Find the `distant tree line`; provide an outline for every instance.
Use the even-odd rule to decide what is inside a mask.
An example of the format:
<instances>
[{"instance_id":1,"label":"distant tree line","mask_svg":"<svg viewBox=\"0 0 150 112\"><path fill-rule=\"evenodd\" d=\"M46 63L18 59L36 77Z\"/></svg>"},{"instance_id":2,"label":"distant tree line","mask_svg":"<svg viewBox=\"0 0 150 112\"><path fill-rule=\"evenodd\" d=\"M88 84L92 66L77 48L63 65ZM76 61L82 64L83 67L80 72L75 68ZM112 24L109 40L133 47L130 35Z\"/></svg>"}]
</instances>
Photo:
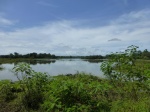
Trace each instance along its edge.
<instances>
[{"instance_id":1,"label":"distant tree line","mask_svg":"<svg viewBox=\"0 0 150 112\"><path fill-rule=\"evenodd\" d=\"M146 59L150 59L150 53L146 48L143 52L139 51L139 53L141 57L142 58Z\"/></svg>"},{"instance_id":2,"label":"distant tree line","mask_svg":"<svg viewBox=\"0 0 150 112\"><path fill-rule=\"evenodd\" d=\"M33 52L34 53L23 54L25 55L21 54L20 54L16 52L12 53L11 53L7 55L0 55L0 58L33 58L31 59L40 58L53 58L51 59L57 58L61 59L62 57L63 59L66 58L64 59L70 58L68 59L73 58L88 59L102 59L105 57L101 55L97 55L83 56L56 56L53 54L47 53L49 54L45 53L38 53L40 54Z\"/></svg>"},{"instance_id":3,"label":"distant tree line","mask_svg":"<svg viewBox=\"0 0 150 112\"><path fill-rule=\"evenodd\" d=\"M46 53L34 53L36 52L26 54L22 55L24 54L20 54L16 52L12 53L11 53L7 55L0 55L0 58L33 58L31 59L40 58L52 58L50 59L59 58L73 58L88 59L106 59L110 57L111 55L112 54L108 54L104 56L100 55L96 55L84 56L55 56L54 54ZM138 56L138 59L150 59L150 53L146 48L144 51L138 50L140 51L137 51L135 55Z\"/></svg>"},{"instance_id":4,"label":"distant tree line","mask_svg":"<svg viewBox=\"0 0 150 112\"><path fill-rule=\"evenodd\" d=\"M136 55L138 59L150 59L150 52L146 49L143 51L139 50L133 55ZM110 57L112 55L109 54L107 55L103 58L107 58L106 59Z\"/></svg>"},{"instance_id":5,"label":"distant tree line","mask_svg":"<svg viewBox=\"0 0 150 112\"><path fill-rule=\"evenodd\" d=\"M7 55L0 55L1 58L55 58L57 57L53 54L47 53L49 54L45 53L38 53L40 54L33 52L34 53L23 54L25 55L21 54L20 54L16 52L12 53L11 53Z\"/></svg>"},{"instance_id":6,"label":"distant tree line","mask_svg":"<svg viewBox=\"0 0 150 112\"><path fill-rule=\"evenodd\" d=\"M55 56L58 58L74 58L87 59L103 59L105 57L101 55L91 55L89 56Z\"/></svg>"},{"instance_id":7,"label":"distant tree line","mask_svg":"<svg viewBox=\"0 0 150 112\"><path fill-rule=\"evenodd\" d=\"M104 59L104 56L100 55L92 55L88 56L84 56L83 59Z\"/></svg>"}]
</instances>

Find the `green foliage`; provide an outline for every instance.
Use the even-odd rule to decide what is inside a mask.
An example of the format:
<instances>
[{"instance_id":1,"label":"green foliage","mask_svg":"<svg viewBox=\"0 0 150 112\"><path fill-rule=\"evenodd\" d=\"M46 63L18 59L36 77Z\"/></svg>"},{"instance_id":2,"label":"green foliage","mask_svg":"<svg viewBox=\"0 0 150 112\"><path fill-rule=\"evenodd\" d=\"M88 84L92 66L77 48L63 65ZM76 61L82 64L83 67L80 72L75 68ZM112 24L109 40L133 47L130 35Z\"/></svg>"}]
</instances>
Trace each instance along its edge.
<instances>
[{"instance_id":1,"label":"green foliage","mask_svg":"<svg viewBox=\"0 0 150 112\"><path fill-rule=\"evenodd\" d=\"M103 110L108 111L110 110L110 102L107 101L107 99L104 99L105 95L105 92L111 88L111 86L103 83L98 82L100 81L96 77L97 81L89 78L89 77L93 77L91 76L82 74L78 74L76 75L68 76L58 77L54 80L53 80L49 86L49 89L50 91L46 93L46 95L47 99L45 100L43 106L42 104L42 109L45 111L49 112L50 111L55 111L76 112L74 111L80 112L84 112L82 111L89 112L98 112ZM94 75L93 78L95 78ZM84 80L87 79L89 80Z\"/></svg>"},{"instance_id":2,"label":"green foliage","mask_svg":"<svg viewBox=\"0 0 150 112\"><path fill-rule=\"evenodd\" d=\"M150 59L150 53L146 48L141 54L142 58L145 59Z\"/></svg>"},{"instance_id":3,"label":"green foliage","mask_svg":"<svg viewBox=\"0 0 150 112\"><path fill-rule=\"evenodd\" d=\"M17 95L13 92L14 88L14 87L11 83L11 81L7 80L4 80L0 81L0 95L1 99L5 100L3 101L8 101L13 100L16 96Z\"/></svg>"},{"instance_id":4,"label":"green foliage","mask_svg":"<svg viewBox=\"0 0 150 112\"><path fill-rule=\"evenodd\" d=\"M43 93L46 88L47 83L51 80L50 79L46 73L35 72L34 69L33 71L29 64L25 63L20 63L16 65L15 66L13 69L14 70L19 81L22 89L23 91L22 98L22 102L25 107L25 108L29 109L27 108L34 109L38 109L40 105L40 103L42 103L44 98L43 97Z\"/></svg>"},{"instance_id":5,"label":"green foliage","mask_svg":"<svg viewBox=\"0 0 150 112\"><path fill-rule=\"evenodd\" d=\"M9 81L1 81L0 86L1 88L3 84L11 83L10 84L11 88L14 87L13 91L11 90L13 94L17 94L17 99L19 103L15 104L19 109L20 112L28 111L61 112L114 112L118 111L120 112L127 111L125 112L131 111L136 112L148 112L150 109L150 103L149 98L150 98L149 94L144 91L137 91L135 87L137 86L137 84L133 82L123 82L117 81L115 82L115 86L112 84L110 80L98 78L98 77L82 73L78 73L74 75L70 75L66 76L62 75L53 77L52 81L51 78L45 77L46 78L41 78L43 74L42 73L38 73L38 75L34 75L27 80L31 80L31 82L29 81L30 86L29 90L26 85L22 86L24 83L17 82L13 83ZM24 91L22 87L26 87ZM40 83L36 82L37 79ZM22 98L19 100L20 96ZM8 96L11 94L7 94ZM9 100L10 101L14 99Z\"/></svg>"},{"instance_id":6,"label":"green foliage","mask_svg":"<svg viewBox=\"0 0 150 112\"><path fill-rule=\"evenodd\" d=\"M18 103L13 105L16 106L20 109L14 111L26 112L24 111L57 112L149 112L150 110L150 100L149 102L150 96L150 64L145 62L136 60L137 52L137 46L129 46L127 50L124 52L112 54L108 60L102 63L101 68L107 78L103 79L89 74L81 73L77 73L74 75L70 74L66 75L62 75L51 77L48 74L34 71L29 64L25 63L19 63L15 65L13 69L19 81L13 82L6 80L0 81L0 107L3 108L5 107L2 105L2 99L5 103L6 107L9 107L9 103L16 102Z\"/></svg>"},{"instance_id":7,"label":"green foliage","mask_svg":"<svg viewBox=\"0 0 150 112\"><path fill-rule=\"evenodd\" d=\"M149 80L150 79L150 75L147 73L145 73L150 71L144 68L146 67L140 67L136 66L136 62L137 56L136 58L137 48L139 47L131 45L133 46L129 46L125 52L122 52L114 54L111 55L110 59L108 59L108 61L103 62L101 66L101 70L103 71L106 76L113 80L126 81L136 81L140 83L140 84Z\"/></svg>"},{"instance_id":8,"label":"green foliage","mask_svg":"<svg viewBox=\"0 0 150 112\"><path fill-rule=\"evenodd\" d=\"M116 53L111 55L108 60L102 63L101 68L101 69L104 73L108 79L110 79L111 84L115 87L115 92L117 93L118 97L116 101L113 101L112 106L112 111L127 112L147 112L150 110L150 106L146 105L150 103L148 100L144 100L150 98L150 92L149 94L150 88L150 73L149 64L142 64L141 62L137 61L137 48L139 47L131 45L133 46L129 46L125 52Z\"/></svg>"},{"instance_id":9,"label":"green foliage","mask_svg":"<svg viewBox=\"0 0 150 112\"><path fill-rule=\"evenodd\" d=\"M128 99L124 100L119 100L115 101L112 103L112 107L111 112L149 112L150 108L149 107L150 103L149 103L148 99L143 99L139 101L135 102L131 100L126 100Z\"/></svg>"},{"instance_id":10,"label":"green foliage","mask_svg":"<svg viewBox=\"0 0 150 112\"><path fill-rule=\"evenodd\" d=\"M39 53L39 54L34 52L32 53L25 54L23 55L16 52L12 53L14 54L11 53L7 55L0 55L0 58L12 58L10 59L19 58L55 58L57 57L53 54L47 53L49 54L45 53Z\"/></svg>"}]
</instances>

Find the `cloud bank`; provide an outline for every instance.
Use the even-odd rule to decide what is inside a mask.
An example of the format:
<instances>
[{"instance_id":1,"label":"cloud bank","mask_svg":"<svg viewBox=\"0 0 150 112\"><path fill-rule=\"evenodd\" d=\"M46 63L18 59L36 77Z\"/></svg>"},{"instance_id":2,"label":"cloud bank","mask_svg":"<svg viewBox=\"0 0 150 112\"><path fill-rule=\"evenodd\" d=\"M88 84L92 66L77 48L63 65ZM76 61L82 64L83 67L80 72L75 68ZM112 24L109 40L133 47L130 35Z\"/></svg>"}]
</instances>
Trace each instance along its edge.
<instances>
[{"instance_id":1,"label":"cloud bank","mask_svg":"<svg viewBox=\"0 0 150 112\"><path fill-rule=\"evenodd\" d=\"M58 55L95 55L100 54L104 55L108 53L118 51L126 48L127 46L132 45L136 45L143 49L148 48L146 49L150 50L149 41L150 43L150 37L149 39L150 31L150 10L140 10L142 11L132 12L128 13L118 17L118 19L110 21L111 22L107 25L103 26L90 27L84 27L80 26L81 22L82 21L61 20L63 21L47 22L47 23L40 26L37 26L29 28L19 29L15 29L12 31L0 31L0 54L6 54L16 52L21 53L23 54L32 52L43 53L43 52L50 53ZM6 20L0 17L0 24L7 25L11 25L12 21Z\"/></svg>"}]
</instances>

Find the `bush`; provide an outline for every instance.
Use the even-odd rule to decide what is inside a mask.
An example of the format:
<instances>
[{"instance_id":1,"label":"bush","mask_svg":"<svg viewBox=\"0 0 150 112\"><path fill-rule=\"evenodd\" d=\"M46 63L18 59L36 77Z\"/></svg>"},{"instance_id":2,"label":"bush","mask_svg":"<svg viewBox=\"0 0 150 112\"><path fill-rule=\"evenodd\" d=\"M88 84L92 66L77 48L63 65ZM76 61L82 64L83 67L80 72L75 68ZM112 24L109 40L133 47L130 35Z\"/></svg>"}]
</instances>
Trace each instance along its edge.
<instances>
[{"instance_id":1,"label":"bush","mask_svg":"<svg viewBox=\"0 0 150 112\"><path fill-rule=\"evenodd\" d=\"M141 61L140 63L136 60L137 58L137 49L138 47L131 45L133 46L129 46L125 52L115 53L117 54L112 54L108 60L102 63L101 68L104 73L104 74L110 81L113 87L117 93L118 97L112 101L112 106L111 110L114 112L118 111L121 112L148 112L150 109L150 107L148 106L150 103L150 101L144 99L149 99L150 97L150 74L149 65L143 64L141 67Z\"/></svg>"},{"instance_id":2,"label":"bush","mask_svg":"<svg viewBox=\"0 0 150 112\"><path fill-rule=\"evenodd\" d=\"M0 81L0 97L5 101L9 101L14 99L15 97L16 99L16 95L13 90L15 89L11 83L11 81L7 80L2 80L4 81Z\"/></svg>"},{"instance_id":3,"label":"bush","mask_svg":"<svg viewBox=\"0 0 150 112\"><path fill-rule=\"evenodd\" d=\"M147 85L147 81L148 83L150 79L150 71L146 66L148 65L144 65L144 67L141 67L136 65L137 61L137 48L139 47L131 45L133 46L129 46L125 52L115 53L117 54L112 54L108 60L108 61L103 62L101 66L101 69L107 77L108 78L113 82L116 80L116 81L125 82L136 82L137 85L141 85L140 86L136 86L142 89L147 88L149 88L149 85Z\"/></svg>"},{"instance_id":4,"label":"bush","mask_svg":"<svg viewBox=\"0 0 150 112\"><path fill-rule=\"evenodd\" d=\"M19 81L22 89L23 90L22 99L22 103L25 107L27 109L31 109L35 110L39 109L40 105L43 101L44 100L44 96L43 94L46 89L47 89L47 85L51 79L50 78L46 73L36 72L33 70L32 69L29 64L25 63L20 63L16 65L13 69L14 70ZM22 76L19 76L20 75Z\"/></svg>"},{"instance_id":5,"label":"bush","mask_svg":"<svg viewBox=\"0 0 150 112\"><path fill-rule=\"evenodd\" d=\"M110 109L110 103L105 97L105 92L111 88L109 85L102 83L99 82L98 78L92 77L96 80L91 80L90 78L91 76L83 74L75 74L77 75L67 76L63 76L59 77L59 76L52 81L49 86L49 93L48 91L45 95L46 99L42 105L42 109L45 111L49 112L50 111L57 111L76 112L74 111L80 112L84 112L82 111L89 112L98 112L101 110L109 111ZM83 80L86 79L88 80ZM72 78L73 77L75 78Z\"/></svg>"}]
</instances>

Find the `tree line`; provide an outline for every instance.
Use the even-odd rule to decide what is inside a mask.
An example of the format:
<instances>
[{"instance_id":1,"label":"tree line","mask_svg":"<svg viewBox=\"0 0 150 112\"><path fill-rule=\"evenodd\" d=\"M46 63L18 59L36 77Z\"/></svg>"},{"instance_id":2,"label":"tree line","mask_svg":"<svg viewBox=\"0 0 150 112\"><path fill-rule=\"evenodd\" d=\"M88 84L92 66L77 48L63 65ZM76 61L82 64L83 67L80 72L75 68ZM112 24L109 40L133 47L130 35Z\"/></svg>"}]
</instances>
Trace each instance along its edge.
<instances>
[{"instance_id":1,"label":"tree line","mask_svg":"<svg viewBox=\"0 0 150 112\"><path fill-rule=\"evenodd\" d=\"M0 55L0 58L33 58L31 59L40 58L49 58L53 59L56 58L60 58L58 59L62 58L64 58L62 59L67 58L65 59L70 58L68 59L73 58L88 59L102 59L105 57L101 55L97 55L83 56L57 56L53 54L47 53L34 53L36 52L26 54L22 55L24 54L20 54L16 52L12 53L11 53L7 55Z\"/></svg>"},{"instance_id":2,"label":"tree line","mask_svg":"<svg viewBox=\"0 0 150 112\"><path fill-rule=\"evenodd\" d=\"M96 55L84 56L57 56L53 54L47 53L34 53L36 52L26 54L22 55L24 54L20 54L16 52L12 53L11 53L7 55L0 55L0 58L33 58L31 59L40 58L52 58L50 59L59 58L73 58L88 59L108 59L111 55L112 54L108 54L104 56L100 55ZM137 59L150 59L150 52L146 49L142 51L140 50L138 50L135 55L139 58Z\"/></svg>"},{"instance_id":3,"label":"tree line","mask_svg":"<svg viewBox=\"0 0 150 112\"><path fill-rule=\"evenodd\" d=\"M40 54L33 52L34 53L23 54L25 55L21 54L20 54L16 52L12 53L11 53L7 55L0 55L1 58L55 58L57 57L53 54L47 53L49 54L45 53L38 53Z\"/></svg>"},{"instance_id":4,"label":"tree line","mask_svg":"<svg viewBox=\"0 0 150 112\"><path fill-rule=\"evenodd\" d=\"M139 50L133 55L137 55L135 56L139 59L150 59L150 52L146 49L142 51L140 50ZM111 57L111 54L107 54L104 58L108 59L109 58Z\"/></svg>"}]
</instances>

